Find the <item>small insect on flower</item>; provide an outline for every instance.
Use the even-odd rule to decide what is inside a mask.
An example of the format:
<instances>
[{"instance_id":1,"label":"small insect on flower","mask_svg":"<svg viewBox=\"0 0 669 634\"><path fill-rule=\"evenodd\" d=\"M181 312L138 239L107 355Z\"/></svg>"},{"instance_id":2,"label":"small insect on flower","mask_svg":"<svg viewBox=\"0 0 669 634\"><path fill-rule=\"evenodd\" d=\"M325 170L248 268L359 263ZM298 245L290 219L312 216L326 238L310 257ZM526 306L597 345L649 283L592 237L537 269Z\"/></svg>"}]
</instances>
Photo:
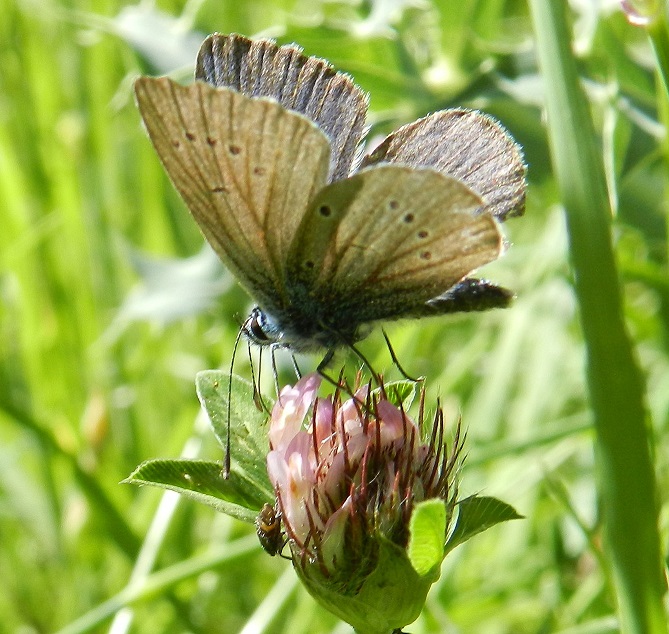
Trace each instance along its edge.
<instances>
[{"instance_id":1,"label":"small insect on flower","mask_svg":"<svg viewBox=\"0 0 669 634\"><path fill-rule=\"evenodd\" d=\"M457 496L456 478L462 444L458 426L451 450L445 445L443 413L438 407L430 429L426 429L423 389L417 424L399 406L390 401L383 386L373 393L368 386L357 389L354 397L342 402L342 390L327 398L315 397L321 381L320 375L312 374L283 389L272 411L269 433L271 449L267 457L268 473L275 492L294 567L307 588L318 601L360 631L398 631L416 618L423 605L427 591L438 575L438 569L422 577L411 565L407 552L410 536L410 520L416 504L428 500L440 500L447 518L441 542L445 543Z\"/></svg>"},{"instance_id":2,"label":"small insect on flower","mask_svg":"<svg viewBox=\"0 0 669 634\"><path fill-rule=\"evenodd\" d=\"M269 555L274 556L279 554L286 541L281 529L281 516L274 507L267 503L265 503L256 518L255 522L256 528L256 532L262 547Z\"/></svg>"}]
</instances>

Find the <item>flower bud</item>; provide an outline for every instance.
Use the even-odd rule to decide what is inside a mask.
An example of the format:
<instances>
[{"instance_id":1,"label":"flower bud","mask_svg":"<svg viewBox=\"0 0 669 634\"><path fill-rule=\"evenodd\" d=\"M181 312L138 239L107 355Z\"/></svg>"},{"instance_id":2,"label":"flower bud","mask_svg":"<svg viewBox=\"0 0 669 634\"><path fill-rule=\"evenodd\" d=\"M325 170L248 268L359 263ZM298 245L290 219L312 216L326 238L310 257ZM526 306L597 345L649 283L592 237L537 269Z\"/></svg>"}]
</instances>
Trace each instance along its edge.
<instances>
[{"instance_id":1,"label":"flower bud","mask_svg":"<svg viewBox=\"0 0 669 634\"><path fill-rule=\"evenodd\" d=\"M456 499L455 475L461 444L458 432L450 456L443 441L443 412L438 408L427 440L422 438L424 411L424 390L421 394L418 424L388 398L383 386L373 393L368 386L358 389L353 398L342 401L342 390L327 398L316 398L321 379L317 374L303 377L294 387L284 387L272 412L269 435L271 450L267 458L268 473L274 488L294 567L310 593L329 610L352 625L359 633L384 634L399 630L419 615L431 584L439 577L439 562L423 576L414 569L407 550L412 512L417 503L434 498L443 501L446 513L444 543Z\"/></svg>"}]
</instances>

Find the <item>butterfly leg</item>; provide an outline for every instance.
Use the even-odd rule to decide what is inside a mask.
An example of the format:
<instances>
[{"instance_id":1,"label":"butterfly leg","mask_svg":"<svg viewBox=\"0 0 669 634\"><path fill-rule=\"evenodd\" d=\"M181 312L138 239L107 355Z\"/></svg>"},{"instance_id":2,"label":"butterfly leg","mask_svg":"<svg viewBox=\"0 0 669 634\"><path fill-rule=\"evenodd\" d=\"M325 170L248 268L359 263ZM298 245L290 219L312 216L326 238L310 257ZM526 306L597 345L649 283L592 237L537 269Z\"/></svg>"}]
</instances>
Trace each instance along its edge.
<instances>
[{"instance_id":1,"label":"butterfly leg","mask_svg":"<svg viewBox=\"0 0 669 634\"><path fill-rule=\"evenodd\" d=\"M348 386L342 386L342 377L340 376L339 381L336 381L324 371L334 356L335 349L330 347L316 369L317 373L327 381L336 387L343 388L352 398L357 399ZM380 387L382 384L381 376L377 374L364 354L352 343L347 343L348 346L362 362L362 365L368 369L371 374L373 381Z\"/></svg>"},{"instance_id":2,"label":"butterfly leg","mask_svg":"<svg viewBox=\"0 0 669 634\"><path fill-rule=\"evenodd\" d=\"M358 407L365 411L369 409L369 404L362 401L354 392L344 377L344 368L341 369L339 376L337 380L333 379L330 375L325 372L325 369L334 356L335 351L332 347L327 352L322 360L319 364L316 371L321 377L332 385L338 390L344 391L347 395L351 397ZM363 362L363 365L367 367L372 374L374 382L381 386L381 377L375 373L368 361L361 352L356 349L353 344L349 344L349 346Z\"/></svg>"},{"instance_id":3,"label":"butterfly leg","mask_svg":"<svg viewBox=\"0 0 669 634\"><path fill-rule=\"evenodd\" d=\"M325 371L326 368L333 359L335 352L334 348L329 348L325 355L317 367L316 372L325 380L336 388L341 390L342 389L351 397L357 400L344 378L343 373L343 367L342 369L337 380L336 380Z\"/></svg>"},{"instance_id":4,"label":"butterfly leg","mask_svg":"<svg viewBox=\"0 0 669 634\"><path fill-rule=\"evenodd\" d=\"M296 358L294 354L291 354L291 358L293 366L296 376L298 380L302 378L302 373L297 363L297 362Z\"/></svg>"},{"instance_id":5,"label":"butterfly leg","mask_svg":"<svg viewBox=\"0 0 669 634\"><path fill-rule=\"evenodd\" d=\"M340 373L340 378L338 382L325 372L325 369L329 364L332 360L335 352L333 348L330 348L326 353L316 368L316 372L324 379L335 387L337 388L341 388L341 380L342 376Z\"/></svg>"},{"instance_id":6,"label":"butterfly leg","mask_svg":"<svg viewBox=\"0 0 669 634\"><path fill-rule=\"evenodd\" d=\"M262 397L260 390L260 386L262 366L262 348L259 349L258 371L256 376L255 365L253 360L251 346L250 342L247 342L247 348L253 388L253 400L256 407L259 411L269 411Z\"/></svg>"},{"instance_id":7,"label":"butterfly leg","mask_svg":"<svg viewBox=\"0 0 669 634\"><path fill-rule=\"evenodd\" d=\"M324 371L327 366L331 362L334 357L335 352L334 348L329 348L325 355L321 361L318 365L316 370L319 374L324 375Z\"/></svg>"},{"instance_id":8,"label":"butterfly leg","mask_svg":"<svg viewBox=\"0 0 669 634\"><path fill-rule=\"evenodd\" d=\"M275 353L277 349L284 347L284 346L275 343L269 345L270 350L271 364L274 381L275 385L275 389L279 403L281 403L281 396L278 373ZM296 368L296 364L293 356L293 362L294 368ZM298 379L300 376L298 373Z\"/></svg>"},{"instance_id":9,"label":"butterfly leg","mask_svg":"<svg viewBox=\"0 0 669 634\"><path fill-rule=\"evenodd\" d=\"M381 375L377 374L369 361L363 353L352 343L347 343L348 346L355 354L361 361L364 366L368 369L373 379L377 386L381 387L382 383Z\"/></svg>"},{"instance_id":10,"label":"butterfly leg","mask_svg":"<svg viewBox=\"0 0 669 634\"><path fill-rule=\"evenodd\" d=\"M386 342L388 350L390 354L394 364L399 371L406 380L416 383L424 380L424 377L414 378L407 373L402 366L399 361L393 348L385 329L382 329L382 333Z\"/></svg>"}]
</instances>

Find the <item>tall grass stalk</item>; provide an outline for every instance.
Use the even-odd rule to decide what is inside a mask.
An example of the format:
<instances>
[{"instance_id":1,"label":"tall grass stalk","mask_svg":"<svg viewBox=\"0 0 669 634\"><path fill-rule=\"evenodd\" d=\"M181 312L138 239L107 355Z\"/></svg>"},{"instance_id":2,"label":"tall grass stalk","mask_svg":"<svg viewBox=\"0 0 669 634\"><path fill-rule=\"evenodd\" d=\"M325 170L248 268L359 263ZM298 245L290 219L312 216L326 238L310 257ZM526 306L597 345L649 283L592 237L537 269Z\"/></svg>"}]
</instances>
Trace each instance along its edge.
<instances>
[{"instance_id":1,"label":"tall grass stalk","mask_svg":"<svg viewBox=\"0 0 669 634\"><path fill-rule=\"evenodd\" d=\"M667 16L663 13L650 23L648 27L648 31L657 59L657 70L667 95L669 95L669 24L667 20Z\"/></svg>"},{"instance_id":2,"label":"tall grass stalk","mask_svg":"<svg viewBox=\"0 0 669 634\"><path fill-rule=\"evenodd\" d=\"M602 164L586 98L579 82L566 15L567 2L552 0L531 0L530 4L543 76L552 159L567 219L571 256L586 346L589 391L595 418L599 487L603 508L607 555L611 563L616 590L621 632L650 634L668 631L662 605L663 585L658 530L655 481L647 433L648 418L644 403L644 385L623 320L621 297L611 239L611 213Z\"/></svg>"}]
</instances>

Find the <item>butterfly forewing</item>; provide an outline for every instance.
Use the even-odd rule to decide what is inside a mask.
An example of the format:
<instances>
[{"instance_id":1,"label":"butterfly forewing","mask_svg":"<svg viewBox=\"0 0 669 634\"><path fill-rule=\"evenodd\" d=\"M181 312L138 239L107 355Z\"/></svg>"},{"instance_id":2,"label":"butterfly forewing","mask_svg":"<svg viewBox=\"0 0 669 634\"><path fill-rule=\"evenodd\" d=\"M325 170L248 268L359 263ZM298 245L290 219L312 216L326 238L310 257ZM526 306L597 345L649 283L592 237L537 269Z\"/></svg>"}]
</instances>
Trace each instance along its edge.
<instances>
[{"instance_id":1,"label":"butterfly forewing","mask_svg":"<svg viewBox=\"0 0 669 634\"><path fill-rule=\"evenodd\" d=\"M287 109L303 114L312 120L331 141L330 181L345 178L349 174L365 129L365 120L368 103L367 97L348 75L336 71L326 60L304 56L301 48L294 45L279 46L271 40L252 40L236 34L227 35L213 34L204 41L198 56L196 77L216 87L230 87L250 97L270 97Z\"/></svg>"},{"instance_id":2,"label":"butterfly forewing","mask_svg":"<svg viewBox=\"0 0 669 634\"><path fill-rule=\"evenodd\" d=\"M479 196L462 183L432 170L386 165L365 170L346 180L329 185L317 195L301 225L290 253L288 271L291 285L311 287L313 295L349 305L346 309L366 320L399 317L450 288L473 270L497 258L502 251L502 237L497 221L489 215L477 213L484 203Z\"/></svg>"},{"instance_id":3,"label":"butterfly forewing","mask_svg":"<svg viewBox=\"0 0 669 634\"><path fill-rule=\"evenodd\" d=\"M430 167L462 181L479 194L487 204L486 211L503 221L507 216L520 215L524 212L526 169L520 147L503 128L491 117L475 111L460 109L452 109L435 113L400 128L389 136L369 155L364 158L363 166L387 162L415 167Z\"/></svg>"},{"instance_id":4,"label":"butterfly forewing","mask_svg":"<svg viewBox=\"0 0 669 634\"><path fill-rule=\"evenodd\" d=\"M327 138L307 118L286 110L274 102L264 99L252 99L232 90L216 89L199 82L184 88L166 78L140 78L136 84L137 101L149 135L170 177L209 242L224 262L257 300L270 310L282 304L285 299L283 283L285 255L309 203L326 182L330 150Z\"/></svg>"}]
</instances>

